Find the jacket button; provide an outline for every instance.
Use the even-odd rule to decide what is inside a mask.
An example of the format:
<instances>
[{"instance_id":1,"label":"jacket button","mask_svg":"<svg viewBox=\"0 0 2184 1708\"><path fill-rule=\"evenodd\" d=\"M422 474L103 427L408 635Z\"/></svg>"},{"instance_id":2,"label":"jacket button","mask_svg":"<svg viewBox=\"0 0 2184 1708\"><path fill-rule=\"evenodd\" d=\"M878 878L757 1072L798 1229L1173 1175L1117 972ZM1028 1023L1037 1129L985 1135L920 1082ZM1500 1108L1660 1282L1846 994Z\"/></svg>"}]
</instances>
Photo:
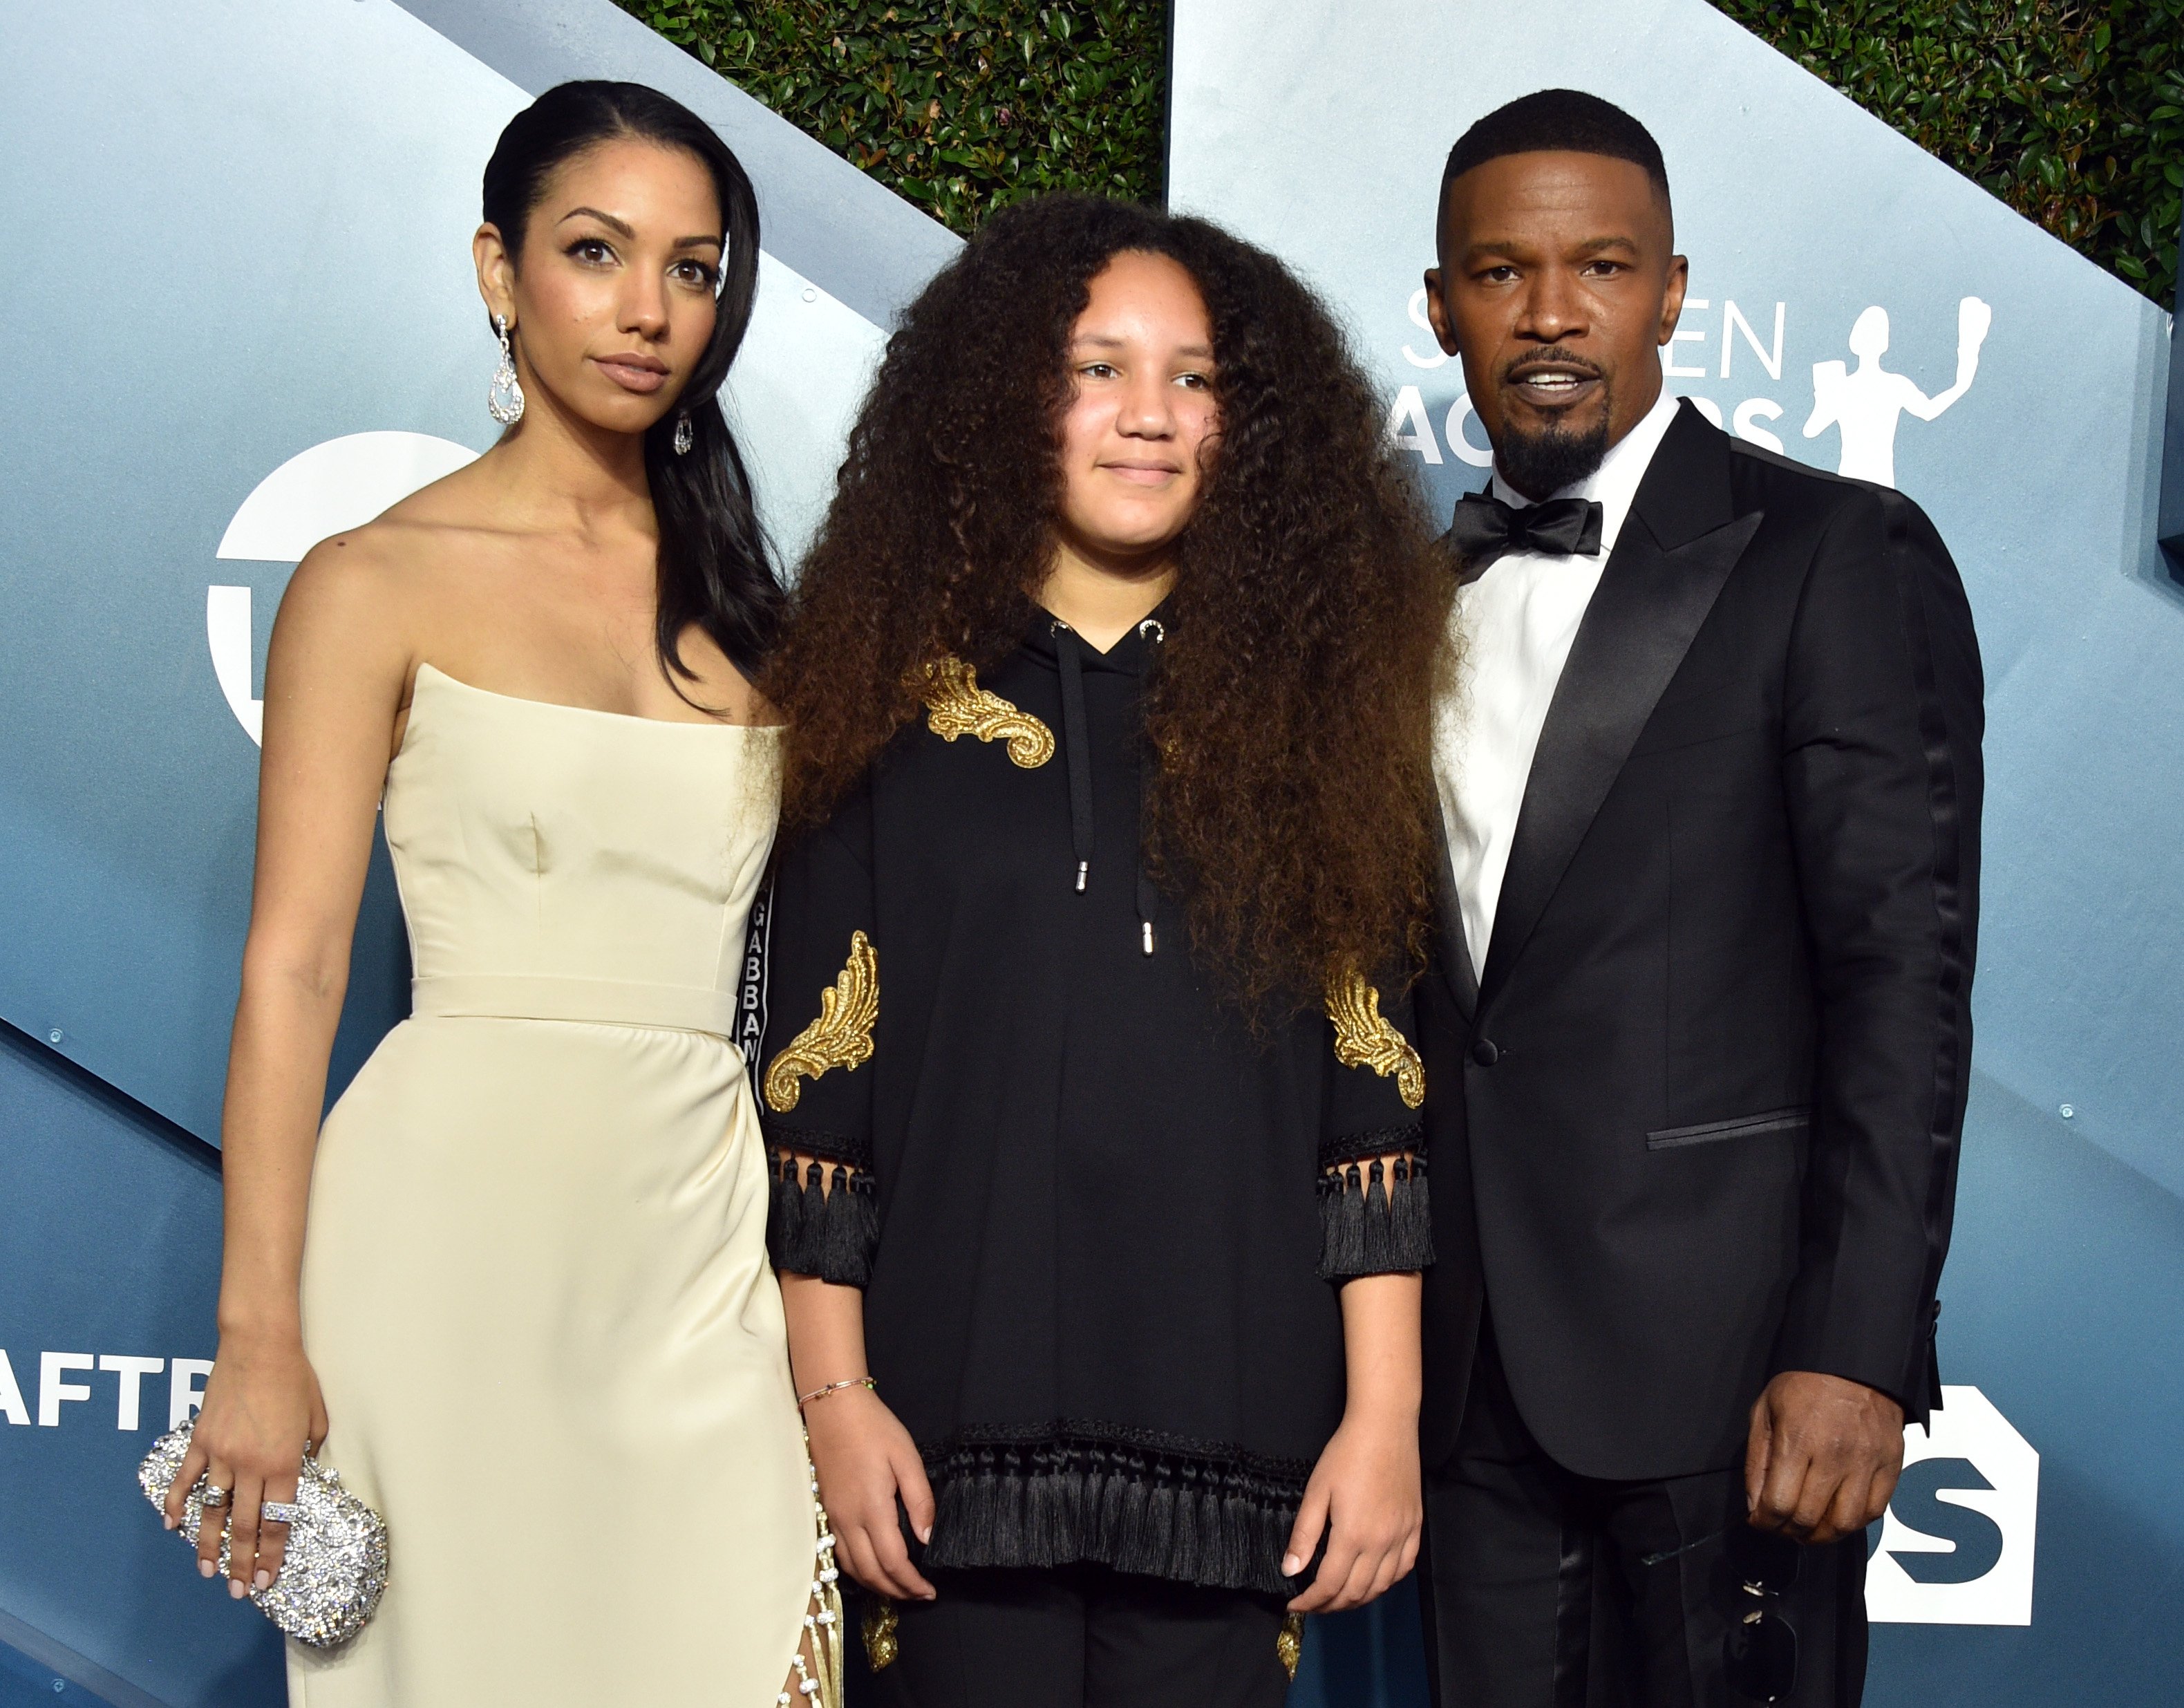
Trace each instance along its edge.
<instances>
[{"instance_id":1,"label":"jacket button","mask_svg":"<svg viewBox=\"0 0 2184 1708\"><path fill-rule=\"evenodd\" d=\"M1481 1068L1491 1068L1498 1060L1501 1053L1493 1041L1481 1037L1474 1043L1471 1052L1473 1060Z\"/></svg>"}]
</instances>

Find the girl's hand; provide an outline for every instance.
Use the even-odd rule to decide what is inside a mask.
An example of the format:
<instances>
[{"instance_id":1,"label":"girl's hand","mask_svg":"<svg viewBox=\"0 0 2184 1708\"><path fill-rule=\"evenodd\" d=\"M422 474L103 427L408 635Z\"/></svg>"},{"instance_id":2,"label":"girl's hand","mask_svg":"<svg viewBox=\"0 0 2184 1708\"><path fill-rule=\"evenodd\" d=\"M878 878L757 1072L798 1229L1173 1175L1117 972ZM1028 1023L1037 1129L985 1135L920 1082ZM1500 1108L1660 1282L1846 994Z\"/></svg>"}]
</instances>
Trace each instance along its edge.
<instances>
[{"instance_id":1,"label":"girl's hand","mask_svg":"<svg viewBox=\"0 0 2184 1708\"><path fill-rule=\"evenodd\" d=\"M1308 1566L1323 1530L1332 1527L1325 1555L1311 1585L1288 1605L1288 1611L1301 1614L1339 1611L1359 1606L1381 1595L1412 1569L1418 1550L1424 1520L1421 1476L1415 1415L1347 1415L1314 1466L1281 1568L1292 1577Z\"/></svg>"},{"instance_id":2,"label":"girl's hand","mask_svg":"<svg viewBox=\"0 0 2184 1708\"><path fill-rule=\"evenodd\" d=\"M224 1519L230 1542L230 1594L237 1598L271 1585L280 1572L288 1528L284 1523L260 1523L259 1510L264 1501L293 1502L304 1456L326 1439L329 1423L317 1380L298 1340L292 1337L252 1341L222 1336L190 1446L164 1502L167 1528L179 1528L187 1493L206 1472L211 1486L228 1491L224 1506L205 1508L198 1540L199 1570L208 1578L217 1572Z\"/></svg>"},{"instance_id":3,"label":"girl's hand","mask_svg":"<svg viewBox=\"0 0 2184 1708\"><path fill-rule=\"evenodd\" d=\"M837 1556L865 1588L898 1600L931 1600L936 1591L911 1563L898 1515L898 1496L921 1542L929 1542L936 1504L919 1454L908 1432L872 1389L855 1387L837 1390L807 1405L805 1420L822 1499L836 1538Z\"/></svg>"}]
</instances>

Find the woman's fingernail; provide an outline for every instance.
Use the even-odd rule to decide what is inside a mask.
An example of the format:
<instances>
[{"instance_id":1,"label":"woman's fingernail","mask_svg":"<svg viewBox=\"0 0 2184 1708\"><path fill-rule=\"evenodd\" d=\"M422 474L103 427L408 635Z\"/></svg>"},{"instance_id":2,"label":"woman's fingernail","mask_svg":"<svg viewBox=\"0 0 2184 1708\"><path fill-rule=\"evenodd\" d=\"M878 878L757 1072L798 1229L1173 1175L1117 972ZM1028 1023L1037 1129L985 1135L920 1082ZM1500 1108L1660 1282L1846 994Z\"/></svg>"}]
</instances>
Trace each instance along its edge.
<instances>
[{"instance_id":1,"label":"woman's fingernail","mask_svg":"<svg viewBox=\"0 0 2184 1708\"><path fill-rule=\"evenodd\" d=\"M929 1543L931 1538L931 1526L922 1527L918 1532L918 1535L921 1543Z\"/></svg>"},{"instance_id":2,"label":"woman's fingernail","mask_svg":"<svg viewBox=\"0 0 2184 1708\"><path fill-rule=\"evenodd\" d=\"M1294 1553L1284 1555L1281 1565L1283 1575L1293 1577L1300 1571L1303 1563Z\"/></svg>"},{"instance_id":3,"label":"woman's fingernail","mask_svg":"<svg viewBox=\"0 0 2184 1708\"><path fill-rule=\"evenodd\" d=\"M241 1580L230 1578L228 1584L228 1589L231 1599L243 1599L248 1593L248 1586Z\"/></svg>"},{"instance_id":4,"label":"woman's fingernail","mask_svg":"<svg viewBox=\"0 0 2184 1708\"><path fill-rule=\"evenodd\" d=\"M171 1532L178 1528L176 1521L170 1516L163 1515L163 1526L165 1530Z\"/></svg>"},{"instance_id":5,"label":"woman's fingernail","mask_svg":"<svg viewBox=\"0 0 2184 1708\"><path fill-rule=\"evenodd\" d=\"M273 1580L273 1574L269 1571L261 1569L257 1573L254 1580L254 1587L256 1590L262 1591L270 1587Z\"/></svg>"},{"instance_id":6,"label":"woman's fingernail","mask_svg":"<svg viewBox=\"0 0 2184 1708\"><path fill-rule=\"evenodd\" d=\"M216 1566L212 1560L200 1558L198 1564L201 1577L209 1579L216 1575Z\"/></svg>"}]
</instances>

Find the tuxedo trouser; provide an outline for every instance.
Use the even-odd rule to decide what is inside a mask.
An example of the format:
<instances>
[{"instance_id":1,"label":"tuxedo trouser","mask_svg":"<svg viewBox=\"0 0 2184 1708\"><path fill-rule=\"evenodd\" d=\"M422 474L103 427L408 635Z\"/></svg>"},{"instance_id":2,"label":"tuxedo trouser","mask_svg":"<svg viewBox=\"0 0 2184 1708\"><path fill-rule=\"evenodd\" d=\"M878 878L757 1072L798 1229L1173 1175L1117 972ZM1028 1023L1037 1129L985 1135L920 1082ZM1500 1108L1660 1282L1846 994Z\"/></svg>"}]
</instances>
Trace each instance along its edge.
<instances>
[{"instance_id":1,"label":"tuxedo trouser","mask_svg":"<svg viewBox=\"0 0 2184 1708\"><path fill-rule=\"evenodd\" d=\"M1864 1533L1812 1548L1748 1533L1742 1465L1657 1481L1618 1482L1580 1476L1556 1464L1529 1434L1511 1394L1490 1326L1484 1324L1466 1411L1452 1456L1425 1477L1427 1538L1420 1564L1429 1673L1436 1708L1739 1708L1752 1700L1731 1687L1724 1648L1733 1627L1758 1609L1789 1625L1797 1646L1794 1684L1778 1701L1800 1708L1856 1708L1862 1696L1867 1643L1864 1584L1867 1554ZM1755 1547L1776 1556L1769 1581L1795 1578L1779 1595L1756 1599L1742 1587Z\"/></svg>"},{"instance_id":2,"label":"tuxedo trouser","mask_svg":"<svg viewBox=\"0 0 2184 1708\"><path fill-rule=\"evenodd\" d=\"M872 1688L855 1700L889 1708L1282 1708L1290 1680L1277 1649L1284 1615L1283 1597L1186 1585L1087 1565L1061 1568L929 1569L936 1600L897 1604L896 1657L872 1675Z\"/></svg>"}]
</instances>

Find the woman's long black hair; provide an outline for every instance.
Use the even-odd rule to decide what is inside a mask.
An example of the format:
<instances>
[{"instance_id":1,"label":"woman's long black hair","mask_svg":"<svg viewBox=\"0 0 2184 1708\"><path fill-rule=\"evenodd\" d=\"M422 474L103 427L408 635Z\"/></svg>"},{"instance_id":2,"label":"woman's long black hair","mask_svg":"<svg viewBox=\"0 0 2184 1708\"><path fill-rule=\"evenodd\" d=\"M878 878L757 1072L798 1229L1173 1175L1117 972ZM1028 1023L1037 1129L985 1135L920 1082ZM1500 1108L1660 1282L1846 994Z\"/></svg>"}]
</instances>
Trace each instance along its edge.
<instances>
[{"instance_id":1,"label":"woman's long black hair","mask_svg":"<svg viewBox=\"0 0 2184 1708\"><path fill-rule=\"evenodd\" d=\"M784 594L754 506L750 477L716 399L749 326L757 287L760 245L758 210L753 187L736 156L707 124L673 98L640 84L582 80L549 89L506 125L483 174L482 218L498 228L512 262L518 262L529 217L554 169L591 147L624 137L684 150L704 164L713 180L725 226L724 273L711 338L671 411L646 432L644 461L659 528L656 645L664 666L687 680L695 677L681 658L677 637L691 623L700 627L745 677L757 679L780 626ZM690 450L678 455L672 447L677 420L686 416L694 438Z\"/></svg>"}]
</instances>

